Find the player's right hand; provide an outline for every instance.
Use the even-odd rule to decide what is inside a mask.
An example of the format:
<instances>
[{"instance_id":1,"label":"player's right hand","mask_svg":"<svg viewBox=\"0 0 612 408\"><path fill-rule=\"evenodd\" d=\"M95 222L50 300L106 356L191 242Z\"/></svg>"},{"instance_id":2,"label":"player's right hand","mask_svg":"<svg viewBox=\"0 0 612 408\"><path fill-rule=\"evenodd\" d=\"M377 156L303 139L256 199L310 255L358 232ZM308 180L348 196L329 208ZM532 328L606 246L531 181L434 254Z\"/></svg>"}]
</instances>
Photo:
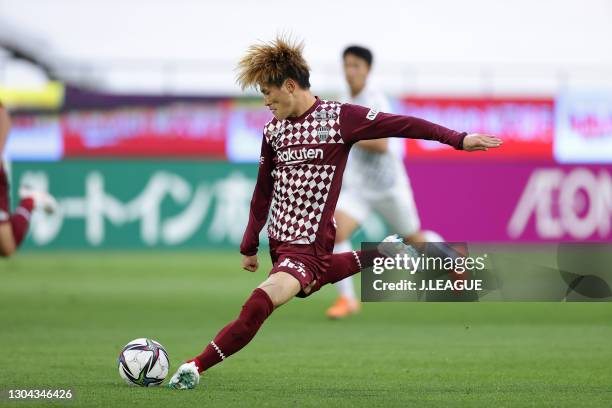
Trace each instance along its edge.
<instances>
[{"instance_id":1,"label":"player's right hand","mask_svg":"<svg viewBox=\"0 0 612 408\"><path fill-rule=\"evenodd\" d=\"M248 271L251 272L255 272L258 268L259 264L258 263L258 259L257 255L249 256L244 255L242 261L242 265L243 269Z\"/></svg>"}]
</instances>

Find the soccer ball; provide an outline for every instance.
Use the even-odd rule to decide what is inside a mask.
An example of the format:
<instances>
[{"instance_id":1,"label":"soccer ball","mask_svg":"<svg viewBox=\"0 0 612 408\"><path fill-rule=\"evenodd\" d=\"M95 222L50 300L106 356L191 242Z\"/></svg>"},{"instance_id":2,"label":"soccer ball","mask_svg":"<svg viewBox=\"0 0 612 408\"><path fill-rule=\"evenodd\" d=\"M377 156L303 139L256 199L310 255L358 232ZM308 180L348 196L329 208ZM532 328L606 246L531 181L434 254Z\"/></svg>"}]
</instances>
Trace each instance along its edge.
<instances>
[{"instance_id":1,"label":"soccer ball","mask_svg":"<svg viewBox=\"0 0 612 408\"><path fill-rule=\"evenodd\" d=\"M161 344L153 340L146 338L139 338L130 342L124 347L119 355L118 364L119 373L128 385L136 385L144 387L155 386L161 384L167 375L169 367L169 359L167 353Z\"/></svg>"}]
</instances>

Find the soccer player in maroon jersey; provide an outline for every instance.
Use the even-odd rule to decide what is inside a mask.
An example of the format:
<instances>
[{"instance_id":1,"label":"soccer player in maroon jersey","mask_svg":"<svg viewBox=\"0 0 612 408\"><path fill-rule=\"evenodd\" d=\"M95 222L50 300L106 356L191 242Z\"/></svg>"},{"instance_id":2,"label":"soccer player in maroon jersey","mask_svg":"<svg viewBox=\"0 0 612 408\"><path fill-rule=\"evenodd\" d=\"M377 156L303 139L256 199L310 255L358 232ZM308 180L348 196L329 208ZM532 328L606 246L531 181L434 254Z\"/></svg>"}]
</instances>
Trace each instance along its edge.
<instances>
[{"instance_id":1,"label":"soccer player in maroon jersey","mask_svg":"<svg viewBox=\"0 0 612 408\"><path fill-rule=\"evenodd\" d=\"M223 328L198 356L181 365L169 382L170 387L178 389L194 388L198 383L200 374L245 347L274 310L295 297L307 297L326 284L333 283L359 272L367 257L359 251L333 254L335 231L334 213L349 152L354 143L362 140L384 138L394 135L398 137L427 139L449 144L458 150L473 151L499 147L502 140L492 136L457 132L417 118L384 113L365 107L318 99L310 90L309 67L302 55L302 44L296 45L278 37L274 42L251 46L239 63L238 82L243 89L250 86L258 87L264 97L264 102L275 117L264 126L258 177L251 203L249 219L240 248L243 269L254 273L258 268L259 233L270 217L268 227L269 244L273 267L267 279L255 289L244 304L238 317Z\"/></svg>"},{"instance_id":2,"label":"soccer player in maroon jersey","mask_svg":"<svg viewBox=\"0 0 612 408\"><path fill-rule=\"evenodd\" d=\"M10 199L9 201L10 190L8 180L4 164L0 159L0 256L5 257L11 256L17 249L23 241L28 231L31 213L35 207L40 207L47 212L53 212L55 208L55 201L47 192L33 190L27 187L22 187L19 193L21 200L18 206L13 213L10 213ZM0 157L1 157L7 140L11 124L9 115L5 107L0 102Z\"/></svg>"}]
</instances>

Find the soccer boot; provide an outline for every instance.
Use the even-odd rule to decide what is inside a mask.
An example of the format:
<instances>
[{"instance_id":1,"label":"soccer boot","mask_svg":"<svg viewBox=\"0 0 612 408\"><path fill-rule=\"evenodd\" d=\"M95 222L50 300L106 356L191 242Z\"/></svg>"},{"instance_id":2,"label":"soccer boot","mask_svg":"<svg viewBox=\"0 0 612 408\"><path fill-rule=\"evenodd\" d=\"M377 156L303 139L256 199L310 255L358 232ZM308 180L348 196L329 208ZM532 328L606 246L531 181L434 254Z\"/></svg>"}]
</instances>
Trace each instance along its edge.
<instances>
[{"instance_id":1,"label":"soccer boot","mask_svg":"<svg viewBox=\"0 0 612 408\"><path fill-rule=\"evenodd\" d=\"M396 234L388 236L379 244L377 248L380 253L388 257L394 258L397 254L401 256L406 255L410 257L418 257L419 255L418 251L413 247L404 243L403 238Z\"/></svg>"},{"instance_id":2,"label":"soccer boot","mask_svg":"<svg viewBox=\"0 0 612 408\"><path fill-rule=\"evenodd\" d=\"M168 384L168 388L179 389L177 390L193 389L198 384L200 379L200 375L197 368L196 363L192 361L183 364L179 367L177 371L171 378Z\"/></svg>"}]
</instances>

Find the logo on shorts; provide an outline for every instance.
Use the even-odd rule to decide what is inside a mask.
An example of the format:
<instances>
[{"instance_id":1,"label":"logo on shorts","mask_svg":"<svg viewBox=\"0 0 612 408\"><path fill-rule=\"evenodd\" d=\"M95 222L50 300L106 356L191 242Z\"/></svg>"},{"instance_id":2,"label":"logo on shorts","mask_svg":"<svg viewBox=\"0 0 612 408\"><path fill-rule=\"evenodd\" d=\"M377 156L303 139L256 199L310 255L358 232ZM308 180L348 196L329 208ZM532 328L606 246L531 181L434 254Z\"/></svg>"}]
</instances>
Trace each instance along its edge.
<instances>
[{"instance_id":1,"label":"logo on shorts","mask_svg":"<svg viewBox=\"0 0 612 408\"><path fill-rule=\"evenodd\" d=\"M277 266L282 267L284 267L297 270L303 277L307 277L306 272L304 264L298 261L292 260L290 258L286 258Z\"/></svg>"},{"instance_id":2,"label":"logo on shorts","mask_svg":"<svg viewBox=\"0 0 612 408\"><path fill-rule=\"evenodd\" d=\"M317 134L320 142L322 142L326 141L329 136L329 133L330 129L329 128L325 126L322 126L317 129Z\"/></svg>"}]
</instances>

